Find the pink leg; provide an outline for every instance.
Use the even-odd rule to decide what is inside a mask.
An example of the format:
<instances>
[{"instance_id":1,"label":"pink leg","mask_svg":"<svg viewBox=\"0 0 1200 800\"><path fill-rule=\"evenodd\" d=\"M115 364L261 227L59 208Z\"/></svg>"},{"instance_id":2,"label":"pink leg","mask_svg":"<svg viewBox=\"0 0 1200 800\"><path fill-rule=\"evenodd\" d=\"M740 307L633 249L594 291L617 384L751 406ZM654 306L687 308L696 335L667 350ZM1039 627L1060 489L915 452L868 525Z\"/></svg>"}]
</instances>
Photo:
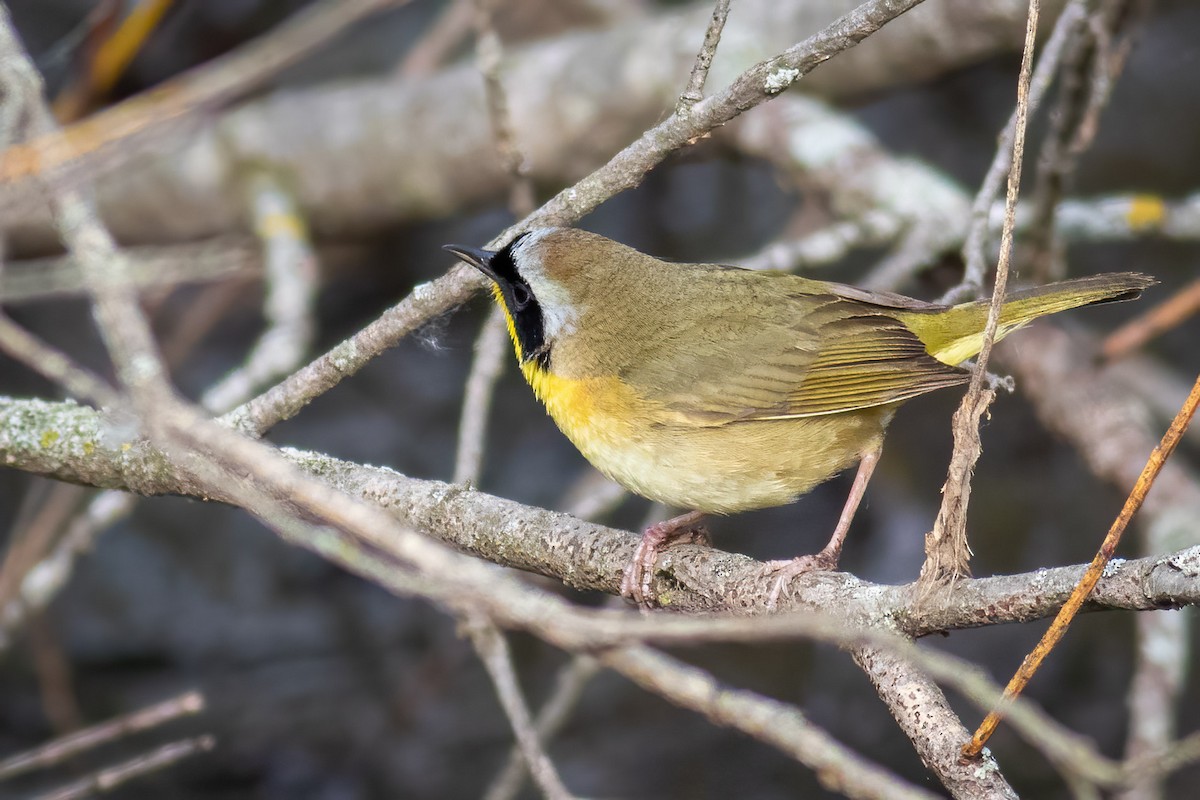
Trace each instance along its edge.
<instances>
[{"instance_id":1,"label":"pink leg","mask_svg":"<svg viewBox=\"0 0 1200 800\"><path fill-rule=\"evenodd\" d=\"M881 454L881 445L862 455L855 478L835 529L828 543L819 553L784 561L767 562L765 569L776 577L768 600L768 608L774 608L782 591L790 580L797 575L816 570L836 570L844 541Z\"/></svg>"},{"instance_id":2,"label":"pink leg","mask_svg":"<svg viewBox=\"0 0 1200 800\"><path fill-rule=\"evenodd\" d=\"M693 511L653 525L646 529L633 558L625 570L621 586L621 595L644 607L648 608L654 567L660 552L673 544L683 541L706 541L699 525L703 516L701 512Z\"/></svg>"}]
</instances>

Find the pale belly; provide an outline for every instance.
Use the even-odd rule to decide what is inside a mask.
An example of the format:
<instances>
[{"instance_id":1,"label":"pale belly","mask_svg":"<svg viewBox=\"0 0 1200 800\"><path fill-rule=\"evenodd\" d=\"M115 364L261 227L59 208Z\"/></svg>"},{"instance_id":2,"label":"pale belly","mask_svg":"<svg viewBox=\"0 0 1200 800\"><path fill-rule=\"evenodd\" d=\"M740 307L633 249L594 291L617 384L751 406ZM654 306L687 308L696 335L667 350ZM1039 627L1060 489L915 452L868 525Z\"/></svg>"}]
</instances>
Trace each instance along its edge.
<instances>
[{"instance_id":1,"label":"pale belly","mask_svg":"<svg viewBox=\"0 0 1200 800\"><path fill-rule=\"evenodd\" d=\"M561 430L597 469L632 492L673 507L723 514L789 503L855 462L878 444L895 408L881 407L830 415L780 420L746 421L706 427L682 424L660 415L611 383L551 380L555 386L534 386Z\"/></svg>"}]
</instances>

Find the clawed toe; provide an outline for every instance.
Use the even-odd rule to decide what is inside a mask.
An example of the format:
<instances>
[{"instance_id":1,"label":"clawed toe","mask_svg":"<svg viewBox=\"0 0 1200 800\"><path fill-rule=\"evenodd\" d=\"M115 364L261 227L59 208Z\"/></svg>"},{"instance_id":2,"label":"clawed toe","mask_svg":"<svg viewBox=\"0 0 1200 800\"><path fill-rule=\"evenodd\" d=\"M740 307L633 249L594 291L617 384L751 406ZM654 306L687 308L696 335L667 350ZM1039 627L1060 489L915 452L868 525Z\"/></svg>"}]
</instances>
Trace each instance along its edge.
<instances>
[{"instance_id":1,"label":"clawed toe","mask_svg":"<svg viewBox=\"0 0 1200 800\"><path fill-rule=\"evenodd\" d=\"M838 558L834 554L823 551L816 554L798 557L794 559L767 562L763 565L762 572L764 576L773 578L772 588L768 596L767 609L771 611L775 610L779 599L796 576L815 571L832 571L837 569Z\"/></svg>"},{"instance_id":2,"label":"clawed toe","mask_svg":"<svg viewBox=\"0 0 1200 800\"><path fill-rule=\"evenodd\" d=\"M700 524L702 515L696 511L647 527L630 563L625 567L620 588L621 595L645 609L652 607L652 589L651 584L655 567L659 554L668 547L680 543L708 543L708 535Z\"/></svg>"}]
</instances>

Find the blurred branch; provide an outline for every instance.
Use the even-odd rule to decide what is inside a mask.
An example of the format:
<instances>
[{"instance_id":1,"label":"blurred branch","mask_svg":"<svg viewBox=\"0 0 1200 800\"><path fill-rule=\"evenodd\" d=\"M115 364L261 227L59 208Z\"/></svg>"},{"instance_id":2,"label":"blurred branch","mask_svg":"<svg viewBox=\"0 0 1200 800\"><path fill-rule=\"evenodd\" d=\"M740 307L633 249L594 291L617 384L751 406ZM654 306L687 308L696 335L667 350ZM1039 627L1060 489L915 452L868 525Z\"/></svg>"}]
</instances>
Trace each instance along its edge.
<instances>
[{"instance_id":1,"label":"blurred branch","mask_svg":"<svg viewBox=\"0 0 1200 800\"><path fill-rule=\"evenodd\" d=\"M900 221L887 211L869 212L859 218L837 222L796 239L775 241L758 253L736 261L736 265L744 268L786 271L797 271L836 263L854 249L861 247L877 247L890 243L899 232Z\"/></svg>"},{"instance_id":2,"label":"blurred branch","mask_svg":"<svg viewBox=\"0 0 1200 800\"><path fill-rule=\"evenodd\" d=\"M161 138L173 127L194 118L200 111L226 103L247 93L362 18L405 0L343 0L321 3L299 12L269 34L209 63L60 131L44 132L32 140L10 147L0 154L0 206L7 214L42 207L40 185L52 175L58 185L71 185L116 169L143 155L141 146Z\"/></svg>"},{"instance_id":3,"label":"blurred branch","mask_svg":"<svg viewBox=\"0 0 1200 800\"><path fill-rule=\"evenodd\" d=\"M205 705L203 696L198 691L190 691L164 701L55 740L32 750L9 757L0 762L0 781L9 779L29 771L56 765L90 749L153 728L180 717L201 713Z\"/></svg>"},{"instance_id":4,"label":"blurred branch","mask_svg":"<svg viewBox=\"0 0 1200 800\"><path fill-rule=\"evenodd\" d=\"M494 23L494 5L499 0L473 0L477 35L476 50L478 67L484 79L487 112L494 140L495 153L510 179L509 208L515 219L525 218L535 209L535 196L526 161L517 142L507 94L501 78L502 45ZM475 344L473 360L465 385L454 471L454 482L478 484L482 466L490 410L496 383L502 373L505 358L509 350L506 317L497 305L490 309Z\"/></svg>"},{"instance_id":5,"label":"blurred branch","mask_svg":"<svg viewBox=\"0 0 1200 800\"><path fill-rule=\"evenodd\" d=\"M200 400L202 406L215 412L222 412L242 402L268 383L285 375L299 364L308 352L315 335L315 307L319 274L316 256L308 237L307 228L290 194L274 176L261 171L253 173L247 180L248 205L252 210L255 230L262 244L264 289L263 311L266 327L239 368L208 389Z\"/></svg>"},{"instance_id":6,"label":"blurred branch","mask_svg":"<svg viewBox=\"0 0 1200 800\"><path fill-rule=\"evenodd\" d=\"M53 103L53 113L59 121L65 123L74 121L85 115L107 96L170 8L173 0L138 0L130 12L115 30L96 47L82 67L82 72L58 94Z\"/></svg>"},{"instance_id":7,"label":"blurred branch","mask_svg":"<svg viewBox=\"0 0 1200 800\"><path fill-rule=\"evenodd\" d=\"M210 735L182 740L162 746L144 754L98 771L58 789L37 796L34 800L80 800L99 794L106 794L135 779L166 768L184 759L213 749L215 741Z\"/></svg>"},{"instance_id":8,"label":"blurred branch","mask_svg":"<svg viewBox=\"0 0 1200 800\"><path fill-rule=\"evenodd\" d=\"M123 249L129 265L128 277L136 287L145 288L211 281L242 276L259 276L262 271L262 255L260 249L248 238L231 235L196 243L161 246L145 246ZM77 261L68 255L22 261L8 262L0 276L0 302L11 303L83 294L87 291Z\"/></svg>"},{"instance_id":9,"label":"blurred branch","mask_svg":"<svg viewBox=\"0 0 1200 800\"><path fill-rule=\"evenodd\" d=\"M1062 275L1054 222L1057 207L1074 173L1080 157L1090 146L1099 128L1099 118L1111 95L1112 89L1127 60L1133 44L1131 29L1136 27L1149 4L1144 0L1101 0L1092 4L1085 24L1080 27L1065 59L1059 86L1058 106L1051 116L1051 130L1045 139L1039 156L1032 203L1033 226L1029 234L1030 258L1035 281L1040 283Z\"/></svg>"},{"instance_id":10,"label":"blurred branch","mask_svg":"<svg viewBox=\"0 0 1200 800\"><path fill-rule=\"evenodd\" d=\"M698 711L718 724L739 729L761 740L769 742L814 770L824 788L857 798L897 799L902 798L932 798L936 795L908 783L868 762L811 724L799 710L745 691L727 687L699 669L645 647L628 647L600 654L600 660L647 690L665 697L678 705Z\"/></svg>"},{"instance_id":11,"label":"blurred branch","mask_svg":"<svg viewBox=\"0 0 1200 800\"><path fill-rule=\"evenodd\" d=\"M103 379L76 363L60 350L47 344L18 325L0 311L0 350L39 375L63 387L72 395L105 406L110 406L115 402L116 394L114 389Z\"/></svg>"},{"instance_id":12,"label":"blurred branch","mask_svg":"<svg viewBox=\"0 0 1200 800\"><path fill-rule=\"evenodd\" d=\"M475 0L449 0L434 23L421 39L411 48L396 68L395 77L399 79L414 79L426 77L442 66L449 58L452 51L466 40L475 18Z\"/></svg>"}]
</instances>

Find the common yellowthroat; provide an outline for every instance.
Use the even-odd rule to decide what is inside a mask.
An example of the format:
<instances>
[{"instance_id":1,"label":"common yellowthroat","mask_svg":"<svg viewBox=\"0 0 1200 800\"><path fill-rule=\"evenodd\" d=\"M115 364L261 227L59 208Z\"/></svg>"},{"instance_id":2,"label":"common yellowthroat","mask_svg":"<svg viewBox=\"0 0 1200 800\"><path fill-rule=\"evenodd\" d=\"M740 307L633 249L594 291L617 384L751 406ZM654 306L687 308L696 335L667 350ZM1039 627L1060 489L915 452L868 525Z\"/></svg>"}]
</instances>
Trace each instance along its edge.
<instances>
[{"instance_id":1,"label":"common yellowthroat","mask_svg":"<svg viewBox=\"0 0 1200 800\"><path fill-rule=\"evenodd\" d=\"M647 529L622 585L623 594L645 604L656 557L667 544L694 532L702 514L724 514L788 503L858 461L860 465L833 537L819 554L774 564L782 581L802 571L835 568L845 536L880 454L884 430L902 401L933 390L965 383L971 373L957 366L980 351L989 305L983 301L947 306L792 275L716 265L666 262L601 236L577 229L543 228L523 234L498 252L447 244L447 249L494 281L494 297L504 310L522 373L561 430L594 466L633 493L692 512ZM1037 317L1084 305L1135 298L1155 280L1136 273L1117 273L1070 280L1008 294L1002 309L996 340Z\"/></svg>"}]
</instances>

